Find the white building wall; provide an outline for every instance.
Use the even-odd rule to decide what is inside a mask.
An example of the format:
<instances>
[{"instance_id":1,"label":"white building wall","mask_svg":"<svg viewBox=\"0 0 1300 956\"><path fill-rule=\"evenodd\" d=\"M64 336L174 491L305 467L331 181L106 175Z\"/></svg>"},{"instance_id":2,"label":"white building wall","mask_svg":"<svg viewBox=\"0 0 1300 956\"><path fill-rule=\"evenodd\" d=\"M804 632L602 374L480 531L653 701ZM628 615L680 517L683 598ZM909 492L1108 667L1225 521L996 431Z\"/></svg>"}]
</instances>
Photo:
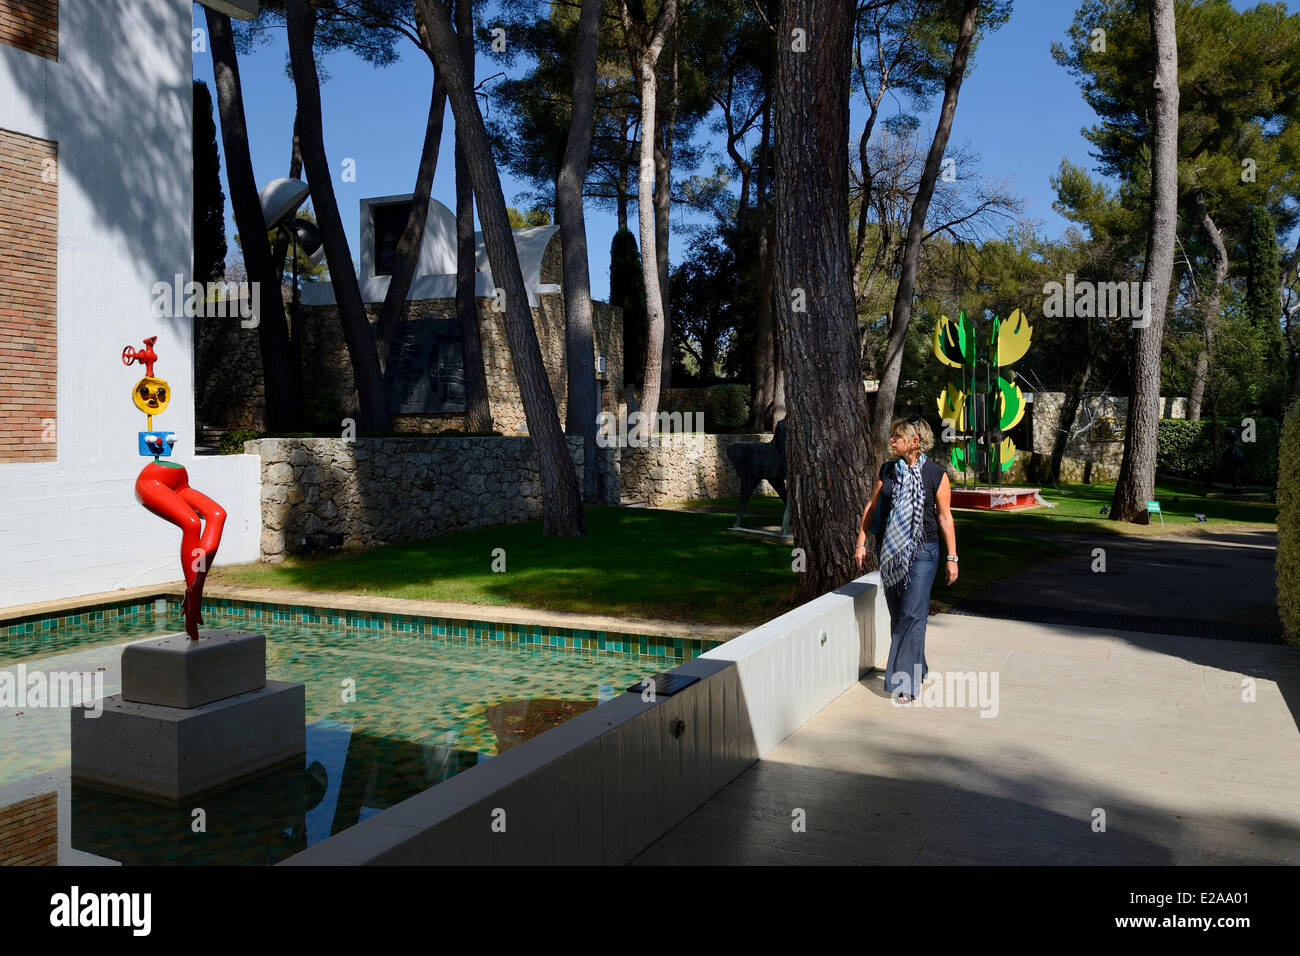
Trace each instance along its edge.
<instances>
[{"instance_id":1,"label":"white building wall","mask_svg":"<svg viewBox=\"0 0 1300 956\"><path fill-rule=\"evenodd\" d=\"M137 454L137 435L146 421L130 400L130 388L144 373L140 365L122 366L122 348L157 334L157 374L173 386L171 405L154 423L179 435L174 459L188 467L192 485L224 505L229 515L217 564L256 559L260 526L258 458L194 459L192 319L151 317L152 286L180 274L188 282L191 268L192 14L191 0L60 0L58 62L0 44L0 128L58 142L58 328L57 462L0 464L0 607L181 579L178 529L147 511L134 500L133 480L146 460Z\"/></svg>"}]
</instances>

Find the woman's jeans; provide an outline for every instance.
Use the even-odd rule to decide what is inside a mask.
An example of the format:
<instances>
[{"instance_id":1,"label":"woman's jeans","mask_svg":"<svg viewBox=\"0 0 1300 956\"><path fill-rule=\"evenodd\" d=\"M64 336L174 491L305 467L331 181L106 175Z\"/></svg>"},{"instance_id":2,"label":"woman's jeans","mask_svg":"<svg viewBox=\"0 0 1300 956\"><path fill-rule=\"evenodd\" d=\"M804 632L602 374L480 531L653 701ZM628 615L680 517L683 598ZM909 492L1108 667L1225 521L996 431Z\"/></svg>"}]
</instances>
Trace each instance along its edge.
<instances>
[{"instance_id":1,"label":"woman's jeans","mask_svg":"<svg viewBox=\"0 0 1300 956\"><path fill-rule=\"evenodd\" d=\"M920 686L928 672L924 648L930 593L939 562L939 542L931 541L920 545L911 565L910 583L905 591L901 585L885 588L885 596L891 619L891 645L886 670L886 688L892 697L902 694L914 697L919 694Z\"/></svg>"}]
</instances>

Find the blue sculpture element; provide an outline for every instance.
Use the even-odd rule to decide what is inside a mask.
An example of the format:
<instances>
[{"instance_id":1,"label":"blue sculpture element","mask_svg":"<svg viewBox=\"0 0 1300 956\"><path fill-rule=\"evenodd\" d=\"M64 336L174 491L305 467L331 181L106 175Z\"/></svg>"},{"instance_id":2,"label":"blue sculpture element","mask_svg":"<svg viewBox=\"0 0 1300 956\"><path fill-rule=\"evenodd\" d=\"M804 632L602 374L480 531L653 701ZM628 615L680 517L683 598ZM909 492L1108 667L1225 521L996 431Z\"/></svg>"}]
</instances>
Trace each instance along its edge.
<instances>
[{"instance_id":1,"label":"blue sculpture element","mask_svg":"<svg viewBox=\"0 0 1300 956\"><path fill-rule=\"evenodd\" d=\"M172 452L177 439L175 433L167 432L143 431L138 433L139 437L139 452L140 456L165 457L170 456Z\"/></svg>"}]
</instances>

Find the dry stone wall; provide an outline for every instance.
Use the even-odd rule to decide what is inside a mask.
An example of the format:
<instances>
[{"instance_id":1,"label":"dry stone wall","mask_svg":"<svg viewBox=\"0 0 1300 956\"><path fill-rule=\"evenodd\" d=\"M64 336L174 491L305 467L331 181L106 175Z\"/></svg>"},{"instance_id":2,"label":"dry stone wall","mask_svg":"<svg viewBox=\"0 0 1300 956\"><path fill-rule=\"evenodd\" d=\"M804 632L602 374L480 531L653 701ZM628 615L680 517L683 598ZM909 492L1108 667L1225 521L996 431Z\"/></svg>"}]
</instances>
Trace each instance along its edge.
<instances>
[{"instance_id":1,"label":"dry stone wall","mask_svg":"<svg viewBox=\"0 0 1300 956\"><path fill-rule=\"evenodd\" d=\"M201 425L224 429L264 430L262 372L257 329L243 329L238 321L227 319L197 319L195 336L196 386L196 417ZM303 388L312 427L328 426L355 412L356 402L352 368L336 306L300 307ZM506 435L526 435L525 418L505 329L504 314L493 310L494 299L482 297L477 302L489 401L496 430ZM539 305L532 310L539 346L562 423L565 419L567 404L563 295L548 292L538 296ZM622 310L600 302L593 302L593 329L596 352L606 357L606 374L600 382L599 401L602 410L617 414L623 386ZM465 427L464 412L394 416L393 430L418 434ZM409 302L407 319L457 319L455 299L429 299ZM541 282L561 284L560 240L557 233L543 256ZM376 303L365 306L370 322L376 322L380 306Z\"/></svg>"},{"instance_id":2,"label":"dry stone wall","mask_svg":"<svg viewBox=\"0 0 1300 956\"><path fill-rule=\"evenodd\" d=\"M738 442L766 442L772 440L772 434L701 434L660 436L660 446L648 448L626 447L621 449L622 498L626 501L643 501L654 507L662 502L736 496L740 493L738 477L727 456L726 447ZM775 490L764 480L759 484L756 494L775 495Z\"/></svg>"},{"instance_id":3,"label":"dry stone wall","mask_svg":"<svg viewBox=\"0 0 1300 956\"><path fill-rule=\"evenodd\" d=\"M534 520L541 517L541 488L536 454L531 439L515 437L449 438L410 438L378 439L264 439L246 443L245 452L260 456L262 516L261 558L275 562L294 552L332 546L360 549L488 525ZM614 449L599 450L601 503L618 504L619 466ZM574 436L567 441L576 468L581 469L584 454L580 437Z\"/></svg>"}]
</instances>

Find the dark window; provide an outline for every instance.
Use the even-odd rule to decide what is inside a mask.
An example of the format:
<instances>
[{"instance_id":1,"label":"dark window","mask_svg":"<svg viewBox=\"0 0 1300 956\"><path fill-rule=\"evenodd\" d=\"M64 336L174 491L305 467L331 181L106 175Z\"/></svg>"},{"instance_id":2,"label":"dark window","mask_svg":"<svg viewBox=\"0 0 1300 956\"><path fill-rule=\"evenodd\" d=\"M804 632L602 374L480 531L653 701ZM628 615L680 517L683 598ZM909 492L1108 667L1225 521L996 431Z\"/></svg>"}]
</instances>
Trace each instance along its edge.
<instances>
[{"instance_id":1,"label":"dark window","mask_svg":"<svg viewBox=\"0 0 1300 956\"><path fill-rule=\"evenodd\" d=\"M372 206L375 242L375 275L391 275L396 264L397 247L410 213L412 203L408 201L396 203Z\"/></svg>"}]
</instances>

